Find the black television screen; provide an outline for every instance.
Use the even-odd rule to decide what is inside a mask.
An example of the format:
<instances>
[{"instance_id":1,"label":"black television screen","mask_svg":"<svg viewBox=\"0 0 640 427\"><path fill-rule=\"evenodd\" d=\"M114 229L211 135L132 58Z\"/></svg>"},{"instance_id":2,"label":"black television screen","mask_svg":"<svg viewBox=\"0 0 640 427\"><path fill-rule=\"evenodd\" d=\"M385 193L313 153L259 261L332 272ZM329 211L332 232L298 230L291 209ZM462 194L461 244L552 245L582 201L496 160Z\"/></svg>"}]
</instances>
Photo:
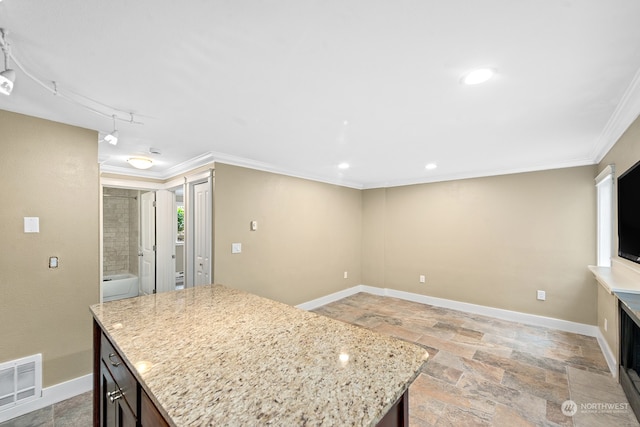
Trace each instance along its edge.
<instances>
[{"instance_id":1,"label":"black television screen","mask_svg":"<svg viewBox=\"0 0 640 427\"><path fill-rule=\"evenodd\" d=\"M628 259L640 264L640 162L638 162L618 178L617 198L618 208L618 230L619 248L618 253L620 257Z\"/></svg>"}]
</instances>

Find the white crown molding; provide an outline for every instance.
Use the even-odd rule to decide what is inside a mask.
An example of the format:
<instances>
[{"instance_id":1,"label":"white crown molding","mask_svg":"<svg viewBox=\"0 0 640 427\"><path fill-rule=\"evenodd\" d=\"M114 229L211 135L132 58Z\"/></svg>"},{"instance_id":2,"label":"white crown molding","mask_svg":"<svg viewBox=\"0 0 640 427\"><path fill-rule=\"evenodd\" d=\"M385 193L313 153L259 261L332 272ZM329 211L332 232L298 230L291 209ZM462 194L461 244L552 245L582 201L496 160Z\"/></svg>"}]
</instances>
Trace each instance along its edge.
<instances>
[{"instance_id":1,"label":"white crown molding","mask_svg":"<svg viewBox=\"0 0 640 427\"><path fill-rule=\"evenodd\" d=\"M634 77L608 121L599 137L592 153L592 157L595 164L600 162L629 127L640 115L640 70L639 68Z\"/></svg>"},{"instance_id":2,"label":"white crown molding","mask_svg":"<svg viewBox=\"0 0 640 427\"><path fill-rule=\"evenodd\" d=\"M150 170L141 170L125 167L104 165L100 164L100 169L101 173L108 173L133 177L144 178L148 178L162 180L166 180L185 173L214 162L214 157L211 152L207 152L186 161L173 166L162 172L157 172Z\"/></svg>"},{"instance_id":3,"label":"white crown molding","mask_svg":"<svg viewBox=\"0 0 640 427\"><path fill-rule=\"evenodd\" d=\"M325 177L318 176L301 172L282 168L266 163L241 157L215 152L213 154L216 163L222 163L257 170L279 174L292 177L341 186L357 189L363 189L363 184L353 181L343 180L338 178L334 179L328 179Z\"/></svg>"},{"instance_id":4,"label":"white crown molding","mask_svg":"<svg viewBox=\"0 0 640 427\"><path fill-rule=\"evenodd\" d=\"M523 173L583 166L592 165L596 163L590 158L580 158L557 163L516 168L504 169L499 169L487 171L475 171L460 173L434 175L422 178L414 178L402 180L377 182L364 185L363 189L389 188L393 187L458 180Z\"/></svg>"},{"instance_id":5,"label":"white crown molding","mask_svg":"<svg viewBox=\"0 0 640 427\"><path fill-rule=\"evenodd\" d=\"M147 170L139 170L130 168L105 165L100 164L100 169L101 173L108 173L132 177L165 180L181 175L203 166L214 163L221 163L293 177L351 188L358 189L364 189L363 185L354 181L343 180L339 179L329 179L322 177L291 170L285 169L266 163L249 159L217 152L208 152L169 168L163 172L158 172Z\"/></svg>"}]
</instances>

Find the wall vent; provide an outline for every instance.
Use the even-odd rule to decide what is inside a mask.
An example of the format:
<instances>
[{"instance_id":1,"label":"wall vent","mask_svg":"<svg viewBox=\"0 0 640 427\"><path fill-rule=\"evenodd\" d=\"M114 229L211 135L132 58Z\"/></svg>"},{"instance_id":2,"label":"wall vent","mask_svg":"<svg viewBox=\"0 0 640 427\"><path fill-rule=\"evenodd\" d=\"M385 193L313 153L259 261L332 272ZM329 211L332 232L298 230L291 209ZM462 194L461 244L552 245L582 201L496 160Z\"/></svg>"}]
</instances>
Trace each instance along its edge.
<instances>
[{"instance_id":1,"label":"wall vent","mask_svg":"<svg viewBox=\"0 0 640 427\"><path fill-rule=\"evenodd\" d=\"M42 354L30 356L0 364L0 411L40 398L42 394Z\"/></svg>"}]
</instances>

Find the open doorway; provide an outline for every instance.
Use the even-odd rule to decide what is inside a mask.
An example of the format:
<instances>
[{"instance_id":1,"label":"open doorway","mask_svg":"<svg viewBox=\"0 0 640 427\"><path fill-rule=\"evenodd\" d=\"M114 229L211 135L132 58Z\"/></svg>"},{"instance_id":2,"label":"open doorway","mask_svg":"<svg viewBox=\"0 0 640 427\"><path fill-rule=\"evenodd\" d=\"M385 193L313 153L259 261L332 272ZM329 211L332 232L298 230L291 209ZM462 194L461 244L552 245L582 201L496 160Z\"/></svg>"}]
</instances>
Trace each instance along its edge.
<instances>
[{"instance_id":1,"label":"open doorway","mask_svg":"<svg viewBox=\"0 0 640 427\"><path fill-rule=\"evenodd\" d=\"M193 175L174 179L164 183L157 183L111 178L101 178L101 189L104 195L111 192L118 195L122 203L133 204L136 210L128 213L125 220L123 211L115 211L113 222L126 222L129 230L127 248L128 270L135 270L135 286L122 298L169 291L213 282L212 266L213 216L213 168ZM101 248L102 280L107 276L106 269L108 262L105 257L111 250L107 241L111 236L110 219L105 217L107 195L101 203ZM110 300L104 297L104 283L101 279L101 293L104 302Z\"/></svg>"}]
</instances>

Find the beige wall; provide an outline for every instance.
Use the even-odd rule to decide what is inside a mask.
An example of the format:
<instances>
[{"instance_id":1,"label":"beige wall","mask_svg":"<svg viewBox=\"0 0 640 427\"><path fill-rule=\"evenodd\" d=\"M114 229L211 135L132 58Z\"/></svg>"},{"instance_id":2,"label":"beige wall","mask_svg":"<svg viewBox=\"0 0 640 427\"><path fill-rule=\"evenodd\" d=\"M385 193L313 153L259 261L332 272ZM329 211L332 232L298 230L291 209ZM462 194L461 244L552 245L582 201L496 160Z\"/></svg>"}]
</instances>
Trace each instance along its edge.
<instances>
[{"instance_id":1,"label":"beige wall","mask_svg":"<svg viewBox=\"0 0 640 427\"><path fill-rule=\"evenodd\" d=\"M361 241L362 193L358 190L217 163L215 171L214 209L215 220L214 281L291 304L299 304L361 283ZM242 254L231 254L231 245L235 242L242 243ZM258 231L250 231L251 220L258 220ZM348 271L348 279L343 278L344 271Z\"/></svg>"},{"instance_id":2,"label":"beige wall","mask_svg":"<svg viewBox=\"0 0 640 427\"><path fill-rule=\"evenodd\" d=\"M626 131L601 161L598 166L598 173L604 169L608 164L615 164L615 175L616 179L637 162L640 161L640 118L638 118ZM598 292L598 309L597 313L598 325L607 342L614 354L618 354L618 325L617 298L598 286L600 288ZM613 221L613 235L612 256L615 260L627 265L636 270L640 269L639 265L625 259L618 257L617 214L617 195L616 186L614 186L614 197L613 204L614 208ZM604 329L604 321L606 318L608 322L608 327L606 331Z\"/></svg>"},{"instance_id":3,"label":"beige wall","mask_svg":"<svg viewBox=\"0 0 640 427\"><path fill-rule=\"evenodd\" d=\"M363 283L476 304L589 324L596 324L596 289L586 266L595 262L595 166L580 167L365 191L363 197L363 231ZM536 290L546 290L547 301L536 301ZM426 275L426 284L419 284L420 274Z\"/></svg>"},{"instance_id":4,"label":"beige wall","mask_svg":"<svg viewBox=\"0 0 640 427\"><path fill-rule=\"evenodd\" d=\"M0 199L2 203L2 220L0 226L4 249L0 258L0 324L2 328L0 343L0 362L39 353L43 354L43 386L45 387L92 373L92 322L88 307L99 300L99 198L96 132L0 110ZM24 216L38 216L40 220L40 234L23 234L23 220ZM60 268L48 269L48 256L59 256Z\"/></svg>"}]
</instances>

